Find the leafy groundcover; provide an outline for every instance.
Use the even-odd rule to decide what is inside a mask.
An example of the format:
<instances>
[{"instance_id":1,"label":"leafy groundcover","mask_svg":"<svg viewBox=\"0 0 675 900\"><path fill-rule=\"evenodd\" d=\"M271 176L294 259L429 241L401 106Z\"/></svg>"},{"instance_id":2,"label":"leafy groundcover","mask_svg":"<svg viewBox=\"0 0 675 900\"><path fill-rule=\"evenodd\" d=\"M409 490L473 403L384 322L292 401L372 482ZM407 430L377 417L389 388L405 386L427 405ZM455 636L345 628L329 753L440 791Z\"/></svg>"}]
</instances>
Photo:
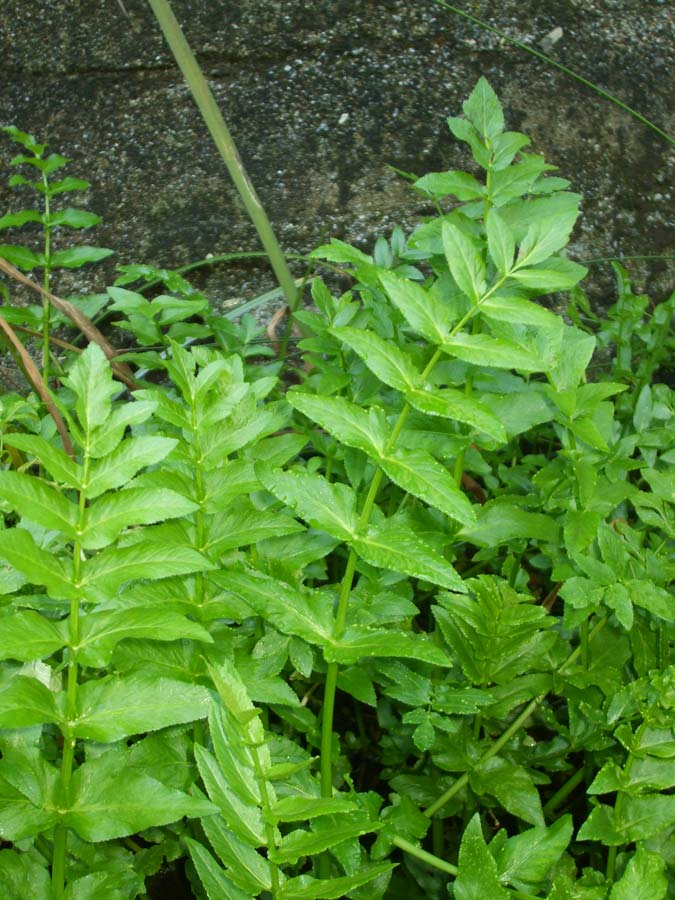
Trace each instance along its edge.
<instances>
[{"instance_id":1,"label":"leafy groundcover","mask_svg":"<svg viewBox=\"0 0 675 900\"><path fill-rule=\"evenodd\" d=\"M0 400L2 439L0 566L0 892L4 900L121 900L157 894L158 877L169 870L198 898L221 900L453 898L457 900L662 900L675 895L671 873L675 858L675 670L672 663L675 559L675 394L667 384L675 295L657 306L633 292L626 272L616 265L618 297L603 320L594 315L579 284L586 270L564 254L581 200L519 133L506 131L501 105L483 78L448 127L473 155L476 170L430 173L412 183L436 211L409 234L377 239L372 256L335 239L312 253L314 268L352 280L343 294L311 275L312 303L294 315L299 337L285 361L262 341L254 318L225 319L179 274L144 266L128 267L105 295L79 301L86 314L105 318L136 346L112 368L100 347L57 343L41 394L6 393ZM107 254L95 248L53 251L60 227L90 227L91 213L54 212L61 194L82 188L77 179L49 180L67 161L13 128L26 153L13 162L39 170L36 186L47 209L0 218L3 229L38 223L48 235L44 252L3 244L0 255L27 270L82 264ZM3 323L47 333L62 313L47 304L40 308L2 307Z\"/></svg>"}]
</instances>

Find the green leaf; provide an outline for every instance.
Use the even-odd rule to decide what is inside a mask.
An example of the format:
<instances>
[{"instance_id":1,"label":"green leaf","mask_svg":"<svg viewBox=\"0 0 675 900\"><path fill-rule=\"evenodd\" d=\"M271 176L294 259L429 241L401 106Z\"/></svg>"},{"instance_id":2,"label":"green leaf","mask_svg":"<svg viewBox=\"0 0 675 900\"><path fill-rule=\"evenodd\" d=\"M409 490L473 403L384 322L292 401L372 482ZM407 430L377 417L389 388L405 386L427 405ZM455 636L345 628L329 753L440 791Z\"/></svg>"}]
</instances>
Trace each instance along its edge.
<instances>
[{"instance_id":1,"label":"green leaf","mask_svg":"<svg viewBox=\"0 0 675 900\"><path fill-rule=\"evenodd\" d=\"M342 398L312 395L296 390L290 390L286 396L290 404L342 442L376 457L382 452L389 436L389 432L383 411L377 408L372 408L367 412L356 405Z\"/></svg>"},{"instance_id":2,"label":"green leaf","mask_svg":"<svg viewBox=\"0 0 675 900\"><path fill-rule=\"evenodd\" d=\"M53 182L49 185L47 192L51 197L61 193L79 190L86 190L90 187L90 183L85 180L70 176L66 176L65 178L59 181Z\"/></svg>"},{"instance_id":3,"label":"green leaf","mask_svg":"<svg viewBox=\"0 0 675 900\"><path fill-rule=\"evenodd\" d=\"M416 386L421 378L411 358L393 343L385 341L375 333L349 327L331 328L331 333L337 338L350 346L365 363L370 370L384 383L404 393Z\"/></svg>"},{"instance_id":4,"label":"green leaf","mask_svg":"<svg viewBox=\"0 0 675 900\"><path fill-rule=\"evenodd\" d=\"M74 736L107 743L120 740L132 735L206 718L211 697L210 692L200 685L164 678L136 674L125 676L111 675L99 680L87 682L79 688L76 718L71 722Z\"/></svg>"},{"instance_id":5,"label":"green leaf","mask_svg":"<svg viewBox=\"0 0 675 900\"><path fill-rule=\"evenodd\" d=\"M551 867L556 864L569 844L573 831L572 815L564 815L549 827L541 826L527 830L508 839L497 855L497 863L500 881L517 886L519 882L534 884L545 880Z\"/></svg>"},{"instance_id":6,"label":"green leaf","mask_svg":"<svg viewBox=\"0 0 675 900\"><path fill-rule=\"evenodd\" d=\"M64 697L58 697L47 687L37 679L16 675L0 691L0 728L22 728L60 721L59 701Z\"/></svg>"},{"instance_id":7,"label":"green leaf","mask_svg":"<svg viewBox=\"0 0 675 900\"><path fill-rule=\"evenodd\" d=\"M0 777L0 838L4 841L11 841L16 842L34 837L53 828L59 822L59 815L55 809L38 808L32 803L20 792ZM23 892L21 900L27 897ZM0 886L5 887L1 880Z\"/></svg>"},{"instance_id":8,"label":"green leaf","mask_svg":"<svg viewBox=\"0 0 675 900\"><path fill-rule=\"evenodd\" d=\"M79 246L53 252L50 257L50 264L51 268L63 268L74 269L79 268L89 263L97 262L108 257L115 252L110 249L101 248L85 245L79 245Z\"/></svg>"},{"instance_id":9,"label":"green leaf","mask_svg":"<svg viewBox=\"0 0 675 900\"><path fill-rule=\"evenodd\" d=\"M486 219L486 230L488 245L488 251L498 271L503 275L509 271L513 264L515 249L515 240L510 228L494 208L491 208Z\"/></svg>"},{"instance_id":10,"label":"green leaf","mask_svg":"<svg viewBox=\"0 0 675 900\"><path fill-rule=\"evenodd\" d=\"M217 809L204 798L189 795L166 786L144 773L126 769L119 770L117 760L113 769L105 756L87 761L76 770L72 779L72 793L74 801L62 819L64 825L73 829L83 840L93 842L107 841L142 831L148 828L163 826L187 816L195 817L213 815Z\"/></svg>"},{"instance_id":11,"label":"green leaf","mask_svg":"<svg viewBox=\"0 0 675 900\"><path fill-rule=\"evenodd\" d=\"M498 338L494 338L484 334L471 334L459 333L453 337L447 338L440 348L446 353L451 356L479 366L486 366L507 369L514 369L525 372L538 372L545 371L547 367L544 361L531 352L511 342Z\"/></svg>"},{"instance_id":12,"label":"green leaf","mask_svg":"<svg viewBox=\"0 0 675 900\"><path fill-rule=\"evenodd\" d=\"M15 850L5 849L0 852L0 883L2 887L4 900L24 900L28 897L49 897L51 890L49 873L47 868L39 864L36 859L26 853Z\"/></svg>"},{"instance_id":13,"label":"green leaf","mask_svg":"<svg viewBox=\"0 0 675 900\"><path fill-rule=\"evenodd\" d=\"M119 641L127 638L163 641L184 640L197 640L212 644L213 639L207 630L197 623L169 609L149 607L145 608L132 608L117 610L106 610L90 613L80 618L80 637L77 649L79 661L84 665L103 668L109 664L113 652Z\"/></svg>"},{"instance_id":14,"label":"green leaf","mask_svg":"<svg viewBox=\"0 0 675 900\"><path fill-rule=\"evenodd\" d=\"M530 301L517 296L501 295L497 293L485 299L480 306L482 312L487 318L499 321L530 325L552 334L557 334L562 331L563 324L562 319L543 307Z\"/></svg>"},{"instance_id":15,"label":"green leaf","mask_svg":"<svg viewBox=\"0 0 675 900\"><path fill-rule=\"evenodd\" d=\"M417 409L429 415L437 416L464 423L500 442L505 442L507 437L504 427L498 418L483 404L474 398L458 390L448 388L444 389L435 389L417 390L406 395L408 402Z\"/></svg>"},{"instance_id":16,"label":"green leaf","mask_svg":"<svg viewBox=\"0 0 675 900\"><path fill-rule=\"evenodd\" d=\"M495 797L507 811L531 824L544 827L544 819L539 794L530 776L524 768L499 757L494 757L471 772L471 787L478 793L488 793Z\"/></svg>"},{"instance_id":17,"label":"green leaf","mask_svg":"<svg viewBox=\"0 0 675 900\"><path fill-rule=\"evenodd\" d=\"M265 488L293 509L314 528L325 531L332 536L341 540L349 540L355 535L358 525L358 517L356 509L356 494L348 485L328 482L323 476L296 469L284 471L259 464L255 467L256 474Z\"/></svg>"},{"instance_id":18,"label":"green leaf","mask_svg":"<svg viewBox=\"0 0 675 900\"><path fill-rule=\"evenodd\" d=\"M549 293L569 290L577 284L588 273L586 268L569 260L555 257L537 266L517 269L512 272L510 277L516 280L525 288L541 293Z\"/></svg>"},{"instance_id":19,"label":"green leaf","mask_svg":"<svg viewBox=\"0 0 675 900\"><path fill-rule=\"evenodd\" d=\"M37 523L48 529L57 530L72 540L77 536L76 528L79 509L60 492L42 481L36 476L10 471L0 471L0 497L23 517Z\"/></svg>"},{"instance_id":20,"label":"green leaf","mask_svg":"<svg viewBox=\"0 0 675 900\"><path fill-rule=\"evenodd\" d=\"M477 812L472 818L465 830L460 845L458 863L458 874L454 884L454 892L456 900L509 900L509 894L499 883L496 863L489 851L482 834L480 817Z\"/></svg>"},{"instance_id":21,"label":"green leaf","mask_svg":"<svg viewBox=\"0 0 675 900\"><path fill-rule=\"evenodd\" d=\"M188 515L198 509L198 505L172 490L165 488L134 488L101 497L93 502L85 511L84 528L80 535L81 546L86 549L100 549L113 542L123 529L142 524L152 524L159 521Z\"/></svg>"},{"instance_id":22,"label":"green leaf","mask_svg":"<svg viewBox=\"0 0 675 900\"><path fill-rule=\"evenodd\" d=\"M531 224L523 240L520 245L516 262L516 269L527 266L532 266L542 262L564 247L568 242L571 231L578 216L578 207L574 205L564 211L560 211L556 216L536 221Z\"/></svg>"},{"instance_id":23,"label":"green leaf","mask_svg":"<svg viewBox=\"0 0 675 900\"><path fill-rule=\"evenodd\" d=\"M376 830L382 827L381 823L369 821L363 814L350 815L341 814L333 817L321 831L310 831L303 829L297 829L285 835L278 846L270 852L270 859L278 864L294 863L304 856L312 856L336 846L342 842Z\"/></svg>"},{"instance_id":24,"label":"green leaf","mask_svg":"<svg viewBox=\"0 0 675 900\"><path fill-rule=\"evenodd\" d=\"M453 196L462 201L478 199L485 195L485 187L475 178L471 175L461 171L451 170L437 173L429 173L414 182L415 188L428 194L435 198L442 198L446 196Z\"/></svg>"},{"instance_id":25,"label":"green leaf","mask_svg":"<svg viewBox=\"0 0 675 900\"><path fill-rule=\"evenodd\" d=\"M335 797L331 798L299 796L289 796L277 801L269 811L270 820L274 822L290 822L307 820L326 815L355 812L357 808L352 801Z\"/></svg>"},{"instance_id":26,"label":"green leaf","mask_svg":"<svg viewBox=\"0 0 675 900\"><path fill-rule=\"evenodd\" d=\"M348 628L345 633L339 640L335 639L324 648L325 659L329 662L338 662L345 665L352 665L362 658L384 657L389 658L409 658L439 666L449 667L451 662L443 650L426 638L412 633L355 625Z\"/></svg>"},{"instance_id":27,"label":"green leaf","mask_svg":"<svg viewBox=\"0 0 675 900\"><path fill-rule=\"evenodd\" d=\"M2 638L0 645L0 659L13 659L23 661L30 661L47 657L63 647L67 642L65 623L52 621L31 610L26 610L0 618L0 631Z\"/></svg>"},{"instance_id":28,"label":"green leaf","mask_svg":"<svg viewBox=\"0 0 675 900\"><path fill-rule=\"evenodd\" d=\"M149 435L127 438L106 456L93 462L90 468L88 481L82 483L82 491L88 499L92 499L106 491L125 485L141 468L158 463L168 455L178 442L174 439Z\"/></svg>"},{"instance_id":29,"label":"green leaf","mask_svg":"<svg viewBox=\"0 0 675 900\"><path fill-rule=\"evenodd\" d=\"M314 645L322 646L332 638L332 611L319 605L322 601L318 596L302 592L280 581L253 570L239 571L231 569L213 573L212 577L219 585L232 592L248 603L256 615L260 615L282 633L296 635Z\"/></svg>"},{"instance_id":30,"label":"green leaf","mask_svg":"<svg viewBox=\"0 0 675 900\"><path fill-rule=\"evenodd\" d=\"M379 275L380 283L396 308L401 312L412 329L433 344L442 343L447 337L451 324L450 312L434 294L414 282L388 272L381 272Z\"/></svg>"},{"instance_id":31,"label":"green leaf","mask_svg":"<svg viewBox=\"0 0 675 900\"><path fill-rule=\"evenodd\" d=\"M201 746L195 745L195 757L201 778L210 798L219 808L229 828L245 843L252 847L264 845L266 841L264 824L261 812L258 806L241 798L232 788L226 771L222 769L215 757ZM255 777L251 771L251 780Z\"/></svg>"},{"instance_id":32,"label":"green leaf","mask_svg":"<svg viewBox=\"0 0 675 900\"><path fill-rule=\"evenodd\" d=\"M70 578L70 571L66 569L61 560L38 547L30 533L24 529L18 527L0 531L0 559L3 559L24 575L30 583L44 585L52 599L70 599L79 595Z\"/></svg>"},{"instance_id":33,"label":"green leaf","mask_svg":"<svg viewBox=\"0 0 675 900\"><path fill-rule=\"evenodd\" d=\"M422 499L432 507L440 510L450 517L466 525L474 524L476 517L471 503L458 486L454 478L442 464L424 450L411 450L399 449L390 451L387 455L380 458L380 465L388 477L406 491Z\"/></svg>"},{"instance_id":34,"label":"green leaf","mask_svg":"<svg viewBox=\"0 0 675 900\"><path fill-rule=\"evenodd\" d=\"M504 129L504 117L502 107L495 93L485 78L481 76L469 97L463 104L463 110L467 118L475 127L483 138L495 139ZM485 900L490 900L486 896Z\"/></svg>"},{"instance_id":35,"label":"green leaf","mask_svg":"<svg viewBox=\"0 0 675 900\"><path fill-rule=\"evenodd\" d=\"M251 544L259 545L261 541L271 538L305 532L304 527L292 517L284 513L277 513L266 510L258 510L249 503L242 502L214 515L207 523L204 549L212 559L216 559L228 550ZM217 471L222 474L222 468Z\"/></svg>"},{"instance_id":36,"label":"green leaf","mask_svg":"<svg viewBox=\"0 0 675 900\"><path fill-rule=\"evenodd\" d=\"M44 438L34 435L10 432L2 435L3 442L36 457L56 480L70 487L79 488L80 482L79 467L64 451L48 442Z\"/></svg>"},{"instance_id":37,"label":"green leaf","mask_svg":"<svg viewBox=\"0 0 675 900\"><path fill-rule=\"evenodd\" d=\"M157 403L150 401L137 400L114 408L103 424L99 425L90 437L89 454L91 458L98 459L112 453L121 441L125 430L130 426L141 423L147 420L157 407Z\"/></svg>"},{"instance_id":38,"label":"green leaf","mask_svg":"<svg viewBox=\"0 0 675 900\"><path fill-rule=\"evenodd\" d=\"M91 227L98 224L102 221L101 217L93 213L78 209L69 207L51 214L49 223L51 227L58 226L65 226L78 229ZM108 254L113 251L104 251Z\"/></svg>"},{"instance_id":39,"label":"green leaf","mask_svg":"<svg viewBox=\"0 0 675 900\"><path fill-rule=\"evenodd\" d=\"M634 841L647 840L672 827L675 823L675 795L650 794L639 796L626 796L619 821L616 821L615 809L602 804L596 806L581 827L577 835L577 840L597 840L608 846L617 846Z\"/></svg>"},{"instance_id":40,"label":"green leaf","mask_svg":"<svg viewBox=\"0 0 675 900\"><path fill-rule=\"evenodd\" d=\"M153 579L206 571L213 567L206 557L191 548L183 546L174 546L146 540L130 546L119 548L111 547L86 560L82 567L81 585L86 587L90 585L112 595L124 582L136 579Z\"/></svg>"},{"instance_id":41,"label":"green leaf","mask_svg":"<svg viewBox=\"0 0 675 900\"><path fill-rule=\"evenodd\" d=\"M200 880L209 900L254 900L256 894L243 890L231 881L227 874L216 862L208 851L200 843L188 837L184 839Z\"/></svg>"},{"instance_id":42,"label":"green leaf","mask_svg":"<svg viewBox=\"0 0 675 900\"><path fill-rule=\"evenodd\" d=\"M218 857L228 868L228 875L239 888L255 896L261 892L271 890L271 883L269 862L262 855L239 838L229 829L221 816L210 816L203 819L201 824L205 834Z\"/></svg>"},{"instance_id":43,"label":"green leaf","mask_svg":"<svg viewBox=\"0 0 675 900\"><path fill-rule=\"evenodd\" d=\"M37 254L25 247L16 245L0 245L0 257L23 271L29 271L35 268L45 266L44 254Z\"/></svg>"},{"instance_id":44,"label":"green leaf","mask_svg":"<svg viewBox=\"0 0 675 900\"><path fill-rule=\"evenodd\" d=\"M461 534L462 538L480 546L493 546L520 538L535 539L542 542L557 544L559 539L559 527L554 519L544 514L526 511L507 498L503 497L487 503L478 510L476 525L462 529Z\"/></svg>"},{"instance_id":45,"label":"green leaf","mask_svg":"<svg viewBox=\"0 0 675 900\"><path fill-rule=\"evenodd\" d=\"M452 275L459 289L475 303L479 301L486 288L485 279L486 275L484 262L481 254L470 238L465 235L459 228L449 222L445 221L442 226L442 238L445 255Z\"/></svg>"},{"instance_id":46,"label":"green leaf","mask_svg":"<svg viewBox=\"0 0 675 900\"><path fill-rule=\"evenodd\" d=\"M651 852L639 843L635 852L628 862L621 878L613 885L608 900L664 900L668 893L668 883L665 873L666 861L657 853Z\"/></svg>"},{"instance_id":47,"label":"green leaf","mask_svg":"<svg viewBox=\"0 0 675 900\"><path fill-rule=\"evenodd\" d=\"M73 391L77 398L75 406L78 419L88 435L95 427L104 423L110 414L112 397L119 391L119 387L113 380L109 362L100 347L92 341L71 367L67 376L62 379L63 383Z\"/></svg>"},{"instance_id":48,"label":"green leaf","mask_svg":"<svg viewBox=\"0 0 675 900\"><path fill-rule=\"evenodd\" d=\"M447 561L431 547L422 541L409 529L397 523L389 521L379 526L371 526L365 536L361 535L352 541L352 546L363 559L372 565L398 572L461 592L467 591L461 578Z\"/></svg>"},{"instance_id":49,"label":"green leaf","mask_svg":"<svg viewBox=\"0 0 675 900\"><path fill-rule=\"evenodd\" d=\"M6 214L0 217L0 229L15 227L20 227L28 222L34 222L42 224L42 218L41 214L33 210L24 210L20 212L12 214Z\"/></svg>"},{"instance_id":50,"label":"green leaf","mask_svg":"<svg viewBox=\"0 0 675 900\"><path fill-rule=\"evenodd\" d=\"M354 875L339 876L331 879L316 879L306 874L286 881L280 891L279 900L336 900L341 900L357 888L389 872L394 868L394 864L388 863L378 863L364 868Z\"/></svg>"}]
</instances>

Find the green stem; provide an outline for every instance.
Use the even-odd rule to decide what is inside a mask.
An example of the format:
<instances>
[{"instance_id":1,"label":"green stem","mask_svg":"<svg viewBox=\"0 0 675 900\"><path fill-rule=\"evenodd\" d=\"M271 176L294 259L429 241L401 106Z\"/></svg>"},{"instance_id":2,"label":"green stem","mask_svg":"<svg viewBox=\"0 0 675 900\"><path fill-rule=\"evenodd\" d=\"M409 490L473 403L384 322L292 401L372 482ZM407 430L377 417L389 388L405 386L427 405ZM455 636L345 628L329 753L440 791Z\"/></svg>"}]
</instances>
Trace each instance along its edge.
<instances>
[{"instance_id":1,"label":"green stem","mask_svg":"<svg viewBox=\"0 0 675 900\"><path fill-rule=\"evenodd\" d=\"M225 164L249 216L257 231L279 284L283 291L286 302L291 312L297 308L298 296L294 280L267 215L244 168L233 139L201 69L185 38L168 0L148 0L168 44L180 68L212 138Z\"/></svg>"},{"instance_id":2,"label":"green stem","mask_svg":"<svg viewBox=\"0 0 675 900\"><path fill-rule=\"evenodd\" d=\"M425 851L409 841L396 835L393 839L394 845L418 859L434 867L455 877L458 875L458 868L435 855Z\"/></svg>"},{"instance_id":3,"label":"green stem","mask_svg":"<svg viewBox=\"0 0 675 900\"><path fill-rule=\"evenodd\" d=\"M481 757L475 768L483 764L498 753L503 747L520 729L548 694L542 694L531 701L509 727ZM437 812L456 794L469 782L470 772L465 772L433 803L423 811L425 815L431 817ZM581 653L578 646L562 665L558 671L561 672L575 661ZM591 640L603 628L607 621L604 617L594 627L589 637Z\"/></svg>"},{"instance_id":4,"label":"green stem","mask_svg":"<svg viewBox=\"0 0 675 900\"><path fill-rule=\"evenodd\" d=\"M617 855L620 848L619 846L610 846L608 853L606 872L606 881L611 884L614 881ZM627 795L625 792L620 790L617 794L614 810L614 820L620 822ZM624 783L629 783L629 778L635 757L629 750L629 755L623 770L623 777ZM647 726L647 722L643 721L635 735L634 744L639 746Z\"/></svg>"},{"instance_id":5,"label":"green stem","mask_svg":"<svg viewBox=\"0 0 675 900\"><path fill-rule=\"evenodd\" d=\"M558 807L569 795L584 779L585 771L584 767L581 767L556 791L543 807L543 812L545 816L550 814L555 811Z\"/></svg>"},{"instance_id":6,"label":"green stem","mask_svg":"<svg viewBox=\"0 0 675 900\"><path fill-rule=\"evenodd\" d=\"M69 723L75 721L77 714L78 673L77 650L80 642L79 597L73 597L70 602L67 680L65 721ZM52 892L53 900L59 900L64 895L68 829L61 824L55 829L52 853ZM69 724L61 728L64 743L61 770L62 805L65 810L72 806L71 786L76 742ZM78 584L81 575L82 548L79 542L73 544L73 583ZM86 499L84 493L80 491L78 514L78 534L83 531L86 512ZM85 448L82 473L82 481L86 484L89 468L89 456Z\"/></svg>"},{"instance_id":7,"label":"green stem","mask_svg":"<svg viewBox=\"0 0 675 900\"><path fill-rule=\"evenodd\" d=\"M43 278L43 287L46 292L50 292L51 247L50 201L47 176L43 171L42 180L44 191L44 254L45 262ZM49 385L50 351L50 324L51 306L48 296L43 295L43 325L42 336L43 340L42 355L43 379L45 386Z\"/></svg>"}]
</instances>

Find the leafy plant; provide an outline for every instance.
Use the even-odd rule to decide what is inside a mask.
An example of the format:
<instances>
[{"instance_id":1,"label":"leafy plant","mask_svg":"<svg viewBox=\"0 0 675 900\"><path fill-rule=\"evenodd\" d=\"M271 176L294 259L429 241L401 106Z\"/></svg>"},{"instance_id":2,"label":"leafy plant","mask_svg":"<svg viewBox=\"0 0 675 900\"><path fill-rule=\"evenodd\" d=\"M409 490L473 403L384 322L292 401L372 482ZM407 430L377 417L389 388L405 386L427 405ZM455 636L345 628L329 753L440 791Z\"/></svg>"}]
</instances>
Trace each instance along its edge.
<instances>
[{"instance_id":1,"label":"leafy plant","mask_svg":"<svg viewBox=\"0 0 675 900\"><path fill-rule=\"evenodd\" d=\"M50 292L52 282L52 272L59 268L75 269L108 257L114 251L87 245L54 249L54 242L59 229L82 229L92 227L101 221L99 216L79 208L67 207L55 211L55 198L65 194L86 190L90 186L88 181L71 176L54 180L50 177L72 161L56 153L46 155L47 145L38 143L33 136L11 125L1 129L26 151L12 158L10 165L17 167L30 166L40 174L38 180L33 181L18 173L10 177L9 186L29 187L42 197L41 210L29 209L0 216L0 229L21 227L30 223L38 224L42 233L42 251L36 251L24 245L0 245L0 256L23 271L42 269L44 292ZM3 313L10 321L40 329L42 333L42 358L45 383L49 381L51 310L49 298L45 294L42 309L27 310L3 309Z\"/></svg>"},{"instance_id":2,"label":"leafy plant","mask_svg":"<svg viewBox=\"0 0 675 900\"><path fill-rule=\"evenodd\" d=\"M253 328L220 318L177 272L130 267L108 291L116 325L136 338L126 362L140 367L131 399L123 399L102 352L93 344L72 363L52 399L66 426L70 452L36 402L3 397L1 570L0 707L0 884L9 900L26 896L133 898L148 892L161 865L183 860L194 895L208 900L441 897L463 900L619 900L668 898L675 828L672 733L674 522L672 459L675 407L672 388L653 381L668 363L672 298L651 311L634 295L622 269L620 299L605 321L594 316L578 283L586 270L563 255L581 200L519 133L507 131L499 100L483 78L448 127L472 152L477 171L429 173L413 183L435 212L407 236L398 228L369 254L334 239L311 257L351 277L352 289L338 297L317 277L312 279L313 308L296 311L303 362L284 378L252 340ZM553 313L538 297L572 291L569 321ZM593 362L595 347L614 347L611 363ZM147 300L139 279L164 291Z\"/></svg>"}]
</instances>

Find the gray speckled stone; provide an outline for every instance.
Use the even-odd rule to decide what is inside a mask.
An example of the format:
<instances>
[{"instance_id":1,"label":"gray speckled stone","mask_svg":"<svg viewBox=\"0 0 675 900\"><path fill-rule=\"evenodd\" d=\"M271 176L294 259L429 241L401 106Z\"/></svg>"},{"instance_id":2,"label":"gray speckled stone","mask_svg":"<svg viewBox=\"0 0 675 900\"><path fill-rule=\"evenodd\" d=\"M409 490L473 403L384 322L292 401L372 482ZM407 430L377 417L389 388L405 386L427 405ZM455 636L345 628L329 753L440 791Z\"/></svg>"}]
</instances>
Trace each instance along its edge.
<instances>
[{"instance_id":1,"label":"gray speckled stone","mask_svg":"<svg viewBox=\"0 0 675 900\"><path fill-rule=\"evenodd\" d=\"M577 259L626 254L673 254L673 149L659 136L569 77L432 3L403 0L240 0L175 0L173 5L237 141L243 160L285 248L306 253L324 236L338 236L366 248L397 223L410 228L428 209L387 166L418 172L465 166L469 160L445 127L445 116L456 113L480 74L486 75L504 103L509 127L522 130L586 199L570 252ZM92 181L92 189L76 201L104 216L104 224L82 239L115 249L118 255L103 265L57 276L54 287L63 293L100 288L114 276L114 263L147 262L176 267L207 255L258 248L257 240L147 5L143 0L117 0L3 0L0 21L0 124L16 124L75 161L68 171ZM463 8L537 49L555 27L563 31L549 53L643 112L670 133L675 133L672 99L675 67L673 6L658 0L555 0L546 2L465 0ZM274 284L265 267L245 263L201 272L201 283L216 300L248 299ZM632 266L638 283L661 297L672 284L672 269L662 262ZM21 192L6 187L14 144L0 138L0 213L21 208ZM590 285L595 297L611 299L611 278L607 268L593 267Z\"/></svg>"}]
</instances>

